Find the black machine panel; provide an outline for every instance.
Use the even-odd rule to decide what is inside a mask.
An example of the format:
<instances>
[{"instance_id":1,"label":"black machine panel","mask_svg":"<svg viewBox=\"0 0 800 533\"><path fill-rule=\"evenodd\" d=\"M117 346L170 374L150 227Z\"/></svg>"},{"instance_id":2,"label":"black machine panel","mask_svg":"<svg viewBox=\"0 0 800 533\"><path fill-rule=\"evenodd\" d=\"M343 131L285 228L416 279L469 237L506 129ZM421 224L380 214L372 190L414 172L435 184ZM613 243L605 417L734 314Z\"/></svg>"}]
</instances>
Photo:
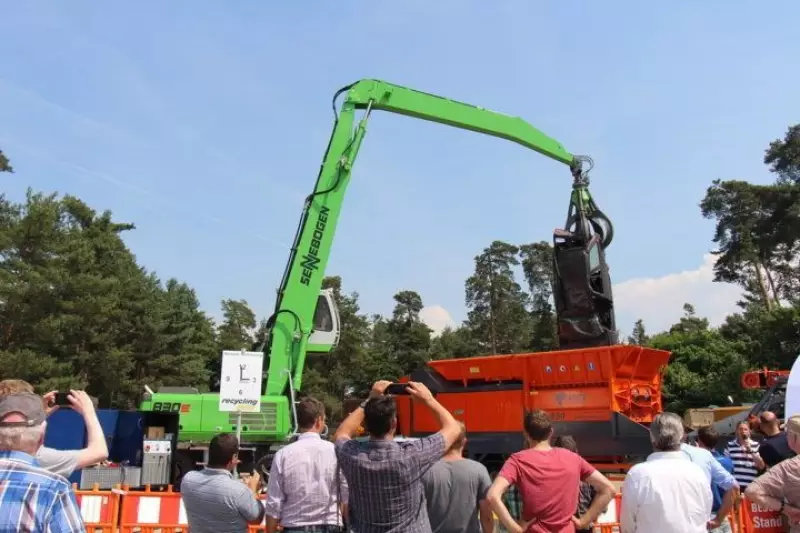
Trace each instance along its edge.
<instances>
[{"instance_id":1,"label":"black machine panel","mask_svg":"<svg viewBox=\"0 0 800 533\"><path fill-rule=\"evenodd\" d=\"M648 428L637 423L618 413L613 413L610 421L558 422L553 422L554 435L572 435L578 444L579 453L584 457L591 459L617 457L624 457L631 461L643 460L653 451ZM472 458L487 455L499 455L506 456L526 448L522 431L515 433L484 433L468 432L467 452ZM426 434L416 433L411 437L422 437Z\"/></svg>"}]
</instances>

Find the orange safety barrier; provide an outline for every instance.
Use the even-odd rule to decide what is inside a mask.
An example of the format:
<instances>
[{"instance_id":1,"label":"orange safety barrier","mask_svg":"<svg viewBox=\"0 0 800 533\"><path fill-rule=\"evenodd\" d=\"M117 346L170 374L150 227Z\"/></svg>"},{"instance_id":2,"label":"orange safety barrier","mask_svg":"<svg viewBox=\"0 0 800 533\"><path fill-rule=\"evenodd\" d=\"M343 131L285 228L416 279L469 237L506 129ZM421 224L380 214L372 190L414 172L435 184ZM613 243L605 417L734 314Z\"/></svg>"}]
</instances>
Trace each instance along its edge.
<instances>
[{"instance_id":1,"label":"orange safety barrier","mask_svg":"<svg viewBox=\"0 0 800 533\"><path fill-rule=\"evenodd\" d=\"M743 499L739 508L741 523L746 525L750 528L742 531L749 533L781 533L789 530L782 514L776 511L766 509L755 503Z\"/></svg>"},{"instance_id":2,"label":"orange safety barrier","mask_svg":"<svg viewBox=\"0 0 800 533\"><path fill-rule=\"evenodd\" d=\"M185 507L180 493L173 491L170 485L166 491L151 491L149 486L143 491L129 491L125 489L121 497L121 503L119 513L119 533L162 533L167 530L171 533L189 533L188 520ZM252 524L248 527L249 533L261 533L266 531L265 519L259 524ZM262 495L259 499L263 505L266 498ZM107 531L113 532L113 528Z\"/></svg>"},{"instance_id":3,"label":"orange safety barrier","mask_svg":"<svg viewBox=\"0 0 800 533\"><path fill-rule=\"evenodd\" d=\"M250 524L248 528L248 533L266 533L266 518L264 518L260 524ZM262 495L258 497L262 505L265 505L266 495ZM283 528L279 528L279 530Z\"/></svg>"},{"instance_id":4,"label":"orange safety barrier","mask_svg":"<svg viewBox=\"0 0 800 533\"><path fill-rule=\"evenodd\" d=\"M754 503L742 498L736 507L727 518L730 525L732 533L783 533L787 531L783 517L780 512L765 509ZM613 502L606 511L599 517L594 526L594 533L618 533L620 525L619 521L621 506L621 493L617 493Z\"/></svg>"},{"instance_id":5,"label":"orange safety barrier","mask_svg":"<svg viewBox=\"0 0 800 533\"><path fill-rule=\"evenodd\" d=\"M614 499L608 506L605 512L601 514L595 522L594 527L594 533L617 533L619 530L619 524L621 505L621 493L617 493L614 498Z\"/></svg>"},{"instance_id":6,"label":"orange safety barrier","mask_svg":"<svg viewBox=\"0 0 800 533\"><path fill-rule=\"evenodd\" d=\"M114 490L98 490L98 484L91 490L79 490L73 483L73 489L88 533L189 533L188 520L180 493L173 491L170 485L164 492L151 491L147 486L144 491ZM765 509L754 503L742 498L728 518L733 533L782 533L786 531L785 519L780 513ZM620 525L622 494L617 492L613 501L595 523L593 533L618 533ZM265 520L258 524L250 524L247 533L262 533L266 531ZM265 495L258 498L264 505Z\"/></svg>"},{"instance_id":7,"label":"orange safety barrier","mask_svg":"<svg viewBox=\"0 0 800 533\"><path fill-rule=\"evenodd\" d=\"M144 491L126 491L122 497L119 525L119 533L160 533L167 530L171 533L188 533L188 521L185 508L180 493L173 491L170 485L165 492L150 491L150 487L146 487Z\"/></svg>"},{"instance_id":8,"label":"orange safety barrier","mask_svg":"<svg viewBox=\"0 0 800 533\"><path fill-rule=\"evenodd\" d=\"M73 484L73 488L80 511L80 513L85 525L88 533L115 533L118 521L118 515L120 500L120 495L114 492L103 490L99 490L99 484L95 484L92 490L78 490L77 484Z\"/></svg>"}]
</instances>

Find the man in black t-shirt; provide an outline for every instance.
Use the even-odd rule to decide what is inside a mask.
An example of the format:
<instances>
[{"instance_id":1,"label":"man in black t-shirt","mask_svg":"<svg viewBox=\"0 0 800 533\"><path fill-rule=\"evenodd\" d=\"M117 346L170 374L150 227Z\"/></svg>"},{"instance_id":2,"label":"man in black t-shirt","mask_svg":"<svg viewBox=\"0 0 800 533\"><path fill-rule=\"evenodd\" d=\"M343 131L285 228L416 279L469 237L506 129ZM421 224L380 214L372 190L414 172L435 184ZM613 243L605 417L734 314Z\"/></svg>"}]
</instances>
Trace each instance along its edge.
<instances>
[{"instance_id":1,"label":"man in black t-shirt","mask_svg":"<svg viewBox=\"0 0 800 533\"><path fill-rule=\"evenodd\" d=\"M784 460L795 456L797 454L788 446L787 436L785 432L780 431L778 418L773 412L765 411L760 416L760 430L766 437L760 444L758 453L769 468L773 467Z\"/></svg>"}]
</instances>

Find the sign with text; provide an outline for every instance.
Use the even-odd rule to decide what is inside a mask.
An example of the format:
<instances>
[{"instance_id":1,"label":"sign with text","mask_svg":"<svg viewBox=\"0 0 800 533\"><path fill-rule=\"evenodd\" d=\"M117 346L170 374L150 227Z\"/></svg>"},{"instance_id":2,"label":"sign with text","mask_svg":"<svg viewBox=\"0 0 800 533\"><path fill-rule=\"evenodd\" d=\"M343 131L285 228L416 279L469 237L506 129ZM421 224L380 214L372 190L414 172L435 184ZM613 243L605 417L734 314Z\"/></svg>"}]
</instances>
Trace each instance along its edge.
<instances>
[{"instance_id":1,"label":"sign with text","mask_svg":"<svg viewBox=\"0 0 800 533\"><path fill-rule=\"evenodd\" d=\"M753 502L746 501L742 507L745 524L752 524L752 529L748 530L758 533L781 533L788 530L784 528L784 522L782 514L780 512L764 508Z\"/></svg>"},{"instance_id":2,"label":"sign with text","mask_svg":"<svg viewBox=\"0 0 800 533\"><path fill-rule=\"evenodd\" d=\"M260 403L263 366L263 352L223 351L222 357L219 404L219 410L227 412L260 412Z\"/></svg>"}]
</instances>

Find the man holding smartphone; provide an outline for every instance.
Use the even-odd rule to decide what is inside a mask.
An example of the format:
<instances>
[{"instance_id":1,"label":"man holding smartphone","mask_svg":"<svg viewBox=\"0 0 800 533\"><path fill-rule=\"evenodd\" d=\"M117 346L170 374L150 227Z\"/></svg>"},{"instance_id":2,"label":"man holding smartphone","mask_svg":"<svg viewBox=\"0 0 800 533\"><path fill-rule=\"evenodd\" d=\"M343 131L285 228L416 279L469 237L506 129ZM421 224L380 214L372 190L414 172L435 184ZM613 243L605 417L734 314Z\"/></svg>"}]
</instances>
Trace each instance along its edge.
<instances>
[{"instance_id":1,"label":"man holding smartphone","mask_svg":"<svg viewBox=\"0 0 800 533\"><path fill-rule=\"evenodd\" d=\"M386 393L397 388L388 381L378 381L373 386L369 397L344 420L333 437L339 466L346 479L349 490L348 505L350 530L354 533L382 533L386 532L421 533L432 533L426 505L422 476L437 462L454 443L461 432L461 425L433 396L430 390L422 383L410 382L402 386L412 399L426 406L438 420L441 430L424 438L403 442L394 441L397 425L397 408L394 398ZM363 442L352 439L362 422L370 437Z\"/></svg>"},{"instance_id":2,"label":"man holding smartphone","mask_svg":"<svg viewBox=\"0 0 800 533\"><path fill-rule=\"evenodd\" d=\"M63 476L67 478L76 470L99 463L107 459L108 455L108 449L105 437L92 400L85 391L71 390L66 396L66 401L71 408L82 415L86 426L87 436L87 446L79 450L58 450L43 446L39 448L36 458L40 466L49 471ZM12 379L0 381L0 397L17 393L35 393L33 388L27 381ZM48 416L60 408L56 401L58 391L52 391L42 396L46 412Z\"/></svg>"}]
</instances>

